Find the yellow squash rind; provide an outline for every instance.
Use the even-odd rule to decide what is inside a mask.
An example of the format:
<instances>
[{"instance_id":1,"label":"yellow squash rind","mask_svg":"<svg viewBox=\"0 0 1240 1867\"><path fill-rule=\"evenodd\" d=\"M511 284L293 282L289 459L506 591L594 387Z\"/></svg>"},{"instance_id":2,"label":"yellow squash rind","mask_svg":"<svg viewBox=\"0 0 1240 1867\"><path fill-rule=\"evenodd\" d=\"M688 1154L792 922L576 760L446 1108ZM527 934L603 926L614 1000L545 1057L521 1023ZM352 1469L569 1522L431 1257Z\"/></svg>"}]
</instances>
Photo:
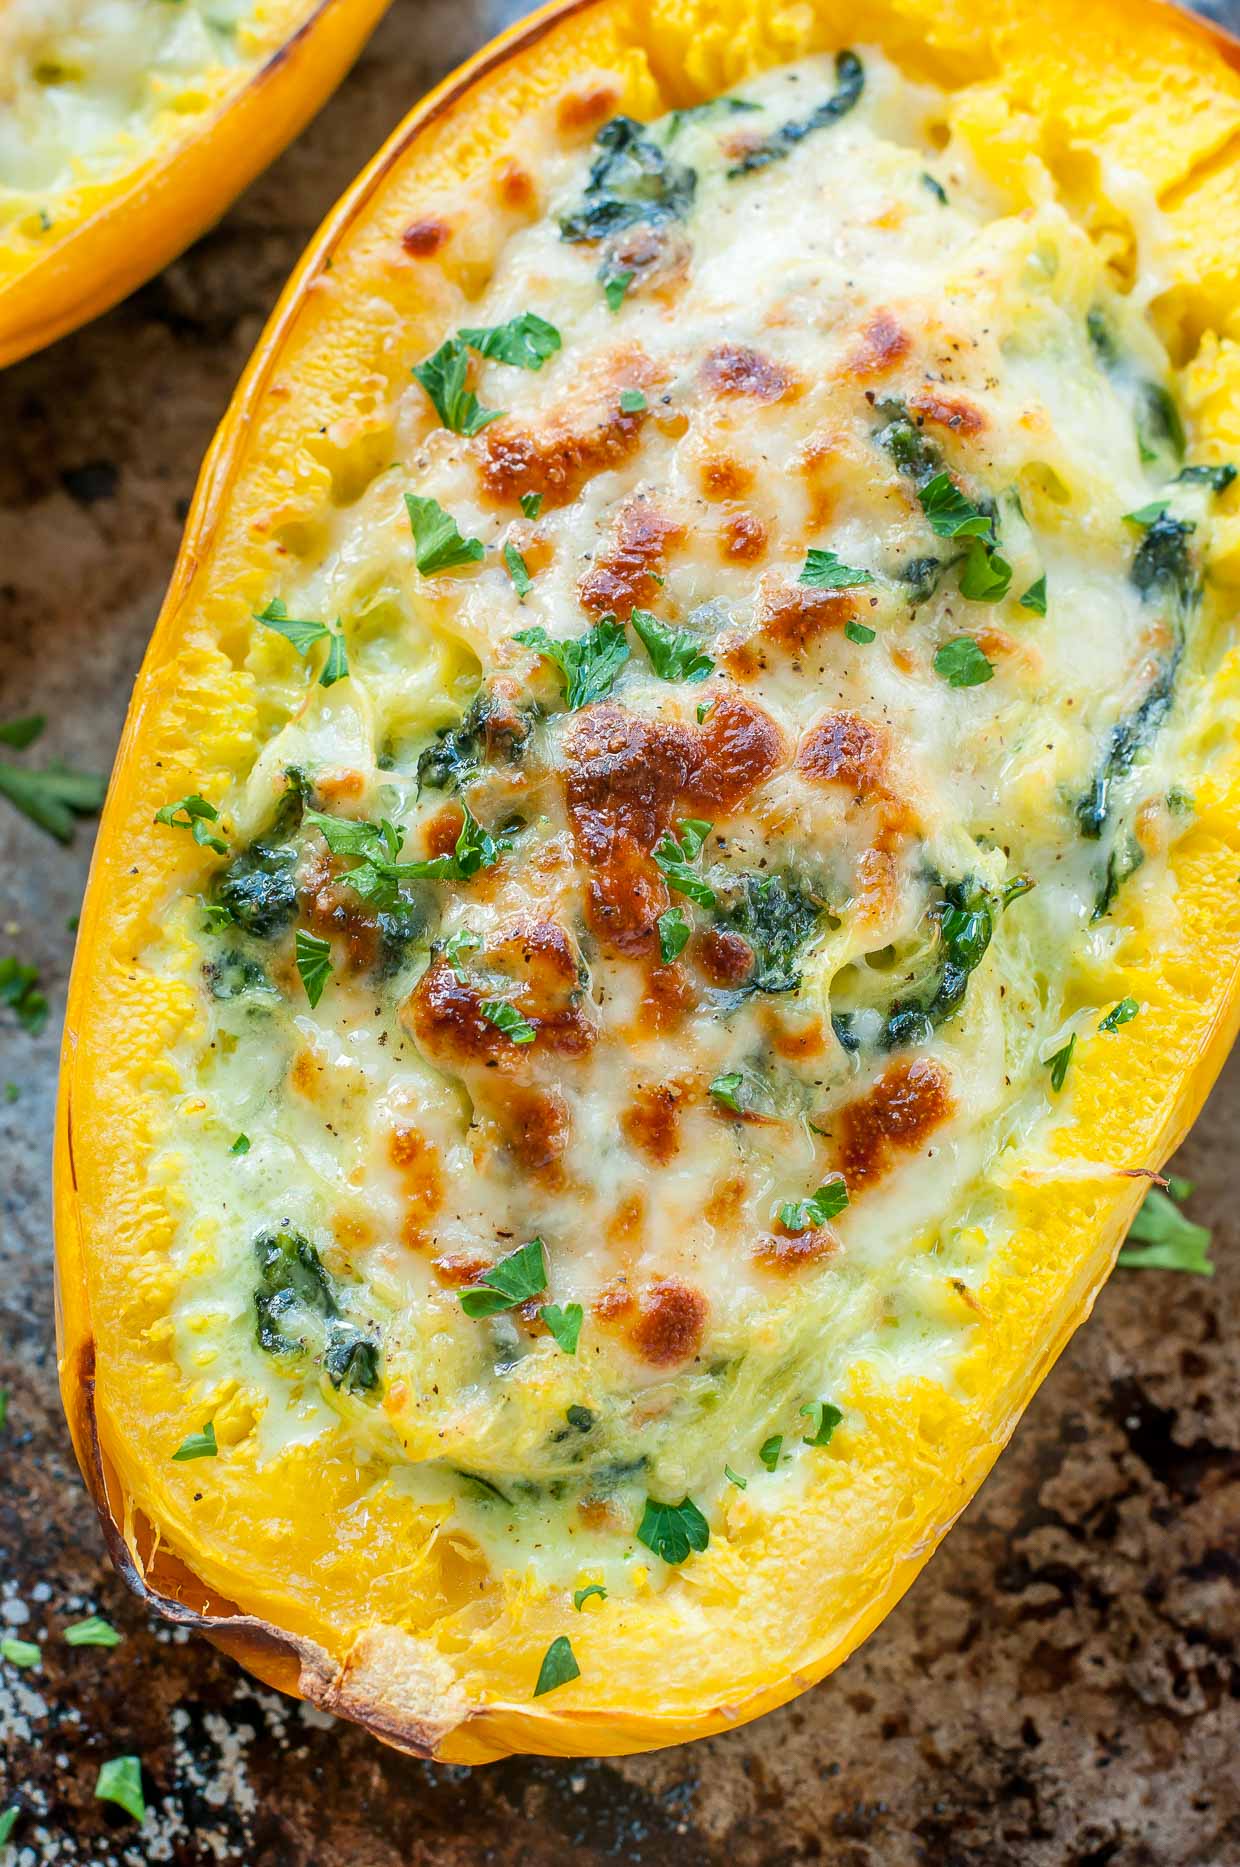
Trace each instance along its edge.
<instances>
[{"instance_id":1,"label":"yellow squash rind","mask_svg":"<svg viewBox=\"0 0 1240 1867\"><path fill-rule=\"evenodd\" d=\"M365 426L365 370L347 368L360 332L339 310L364 288L376 332L368 367L392 381L437 317L434 267L406 275L380 262L406 224L502 151L524 115L598 70L615 73L621 106L643 115L711 93L759 67L849 41L852 9L757 0L578 0L548 8L483 52L409 116L326 222L292 279L252 360L203 470L179 563L135 695L96 851L66 1021L56 1166L62 1384L74 1443L121 1570L164 1614L201 1629L263 1679L364 1723L389 1742L420 1755L476 1764L518 1750L569 1755L623 1753L727 1729L788 1699L842 1662L910 1585L1002 1449L1033 1392L1095 1300L1148 1182L1194 1120L1240 1023L1240 651L1223 654L1195 702L1202 743L1189 753L1198 814L1171 854L1175 910L1148 926L1135 896L1118 905L1116 979L1139 979L1142 1013L1123 1047L1085 1039L1048 1166L1011 1175L1012 1234L977 1297L990 1318L950 1392L922 1383L843 1396L865 1415L865 1432L837 1432L802 1511L759 1534L738 1514L688 1575L571 1625L582 1677L542 1701L529 1698L537 1657L566 1625L555 1603L515 1576L486 1624L461 1615L434 1638L411 1585L402 1625L332 1626L336 1552L294 1539L287 1546L313 1565L314 1589L234 1604L244 1566L227 1552L228 1497L191 1523L183 1473L151 1475L135 1450L129 1414L168 1402L154 1375L147 1391L99 1390L96 1366L118 1330L140 1326L143 1279L158 1288L167 1215L134 1168L152 1149L163 1097L176 1093L172 1038L194 1015L189 987L144 976L135 962L157 894L201 875L199 851L151 829L152 806L191 788L216 796L251 757L257 728L247 615L266 587L273 529L309 521L323 464L300 449L298 395ZM1065 187L1096 191L1099 227L1107 227L1114 168L1147 170L1164 215L1166 282L1155 307L1180 354L1202 451L1223 458L1240 432L1240 304L1215 255L1240 244L1240 56L1229 40L1148 0L1031 13L1016 0L979 15L962 1L884 0L866 30L912 72L972 86L961 115L1021 183L1023 151L1036 146ZM314 1474L322 1520L348 1496L349 1473L334 1466ZM399 1514L377 1500L372 1534L399 1536ZM108 1241L142 1240L140 1259L112 1266ZM1197 187L1215 203L1209 229L1198 234ZM710 1606L712 1639L694 1644L694 1618ZM1237 585L1235 552L1217 567L1223 584ZM381 335L400 322L400 349Z\"/></svg>"}]
</instances>

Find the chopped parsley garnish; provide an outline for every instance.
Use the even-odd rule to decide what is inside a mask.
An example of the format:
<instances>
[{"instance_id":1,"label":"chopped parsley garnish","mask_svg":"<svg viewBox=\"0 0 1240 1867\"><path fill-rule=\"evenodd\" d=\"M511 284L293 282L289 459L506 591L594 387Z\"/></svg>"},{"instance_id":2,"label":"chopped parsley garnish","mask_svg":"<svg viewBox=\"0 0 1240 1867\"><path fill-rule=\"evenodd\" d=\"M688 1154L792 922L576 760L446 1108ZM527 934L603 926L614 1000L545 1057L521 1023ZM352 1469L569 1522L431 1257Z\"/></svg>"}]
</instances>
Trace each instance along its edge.
<instances>
[{"instance_id":1,"label":"chopped parsley garnish","mask_svg":"<svg viewBox=\"0 0 1240 1867\"><path fill-rule=\"evenodd\" d=\"M130 1754L108 1760L100 1766L94 1793L97 1799L108 1801L120 1806L138 1822L145 1820L146 1808L142 1786L140 1758Z\"/></svg>"},{"instance_id":2,"label":"chopped parsley garnish","mask_svg":"<svg viewBox=\"0 0 1240 1867\"><path fill-rule=\"evenodd\" d=\"M544 1243L540 1237L536 1237L486 1270L476 1284L459 1292L461 1307L466 1315L476 1319L492 1316L539 1295L546 1288L547 1272Z\"/></svg>"},{"instance_id":3,"label":"chopped parsley garnish","mask_svg":"<svg viewBox=\"0 0 1240 1867\"><path fill-rule=\"evenodd\" d=\"M729 1464L725 1462L724 1467L724 1476L739 1489L743 1490L747 1489L748 1480L733 1470Z\"/></svg>"},{"instance_id":4,"label":"chopped parsley garnish","mask_svg":"<svg viewBox=\"0 0 1240 1867\"><path fill-rule=\"evenodd\" d=\"M936 652L933 663L935 672L953 687L966 688L982 684L990 680L994 674L994 667L973 637L957 636L944 643Z\"/></svg>"},{"instance_id":5,"label":"chopped parsley garnish","mask_svg":"<svg viewBox=\"0 0 1240 1867\"><path fill-rule=\"evenodd\" d=\"M630 414L645 411L648 405L644 392L636 388L626 388L620 391L619 400L619 407L621 412Z\"/></svg>"},{"instance_id":6,"label":"chopped parsley garnish","mask_svg":"<svg viewBox=\"0 0 1240 1867\"><path fill-rule=\"evenodd\" d=\"M518 597L522 602L533 586L524 558L516 546L509 542L504 545L503 552L504 562Z\"/></svg>"},{"instance_id":7,"label":"chopped parsley garnish","mask_svg":"<svg viewBox=\"0 0 1240 1867\"><path fill-rule=\"evenodd\" d=\"M654 861L664 876L670 889L708 908L717 906L717 896L708 883L691 867L714 826L702 820L682 819L677 824L678 835L666 831L653 851Z\"/></svg>"},{"instance_id":8,"label":"chopped parsley garnish","mask_svg":"<svg viewBox=\"0 0 1240 1867\"><path fill-rule=\"evenodd\" d=\"M1140 1008L1138 1001L1131 997L1125 997L1102 1019L1098 1026L1099 1032L1113 1033L1138 1015Z\"/></svg>"},{"instance_id":9,"label":"chopped parsley garnish","mask_svg":"<svg viewBox=\"0 0 1240 1867\"><path fill-rule=\"evenodd\" d=\"M34 965L21 962L14 955L0 959L0 1004L13 1010L23 1028L32 1036L37 1036L45 1027L48 1015L48 1001L39 986L39 973Z\"/></svg>"},{"instance_id":10,"label":"chopped parsley garnish","mask_svg":"<svg viewBox=\"0 0 1240 1867\"><path fill-rule=\"evenodd\" d=\"M844 634L847 639L858 645L867 645L876 639L876 630L851 618L844 623Z\"/></svg>"},{"instance_id":11,"label":"chopped parsley garnish","mask_svg":"<svg viewBox=\"0 0 1240 1867\"><path fill-rule=\"evenodd\" d=\"M646 649L655 672L661 678L668 681L700 682L711 674L715 665L713 659L702 650L700 638L691 631L675 628L662 622L649 612L635 607L631 615L633 627Z\"/></svg>"},{"instance_id":12,"label":"chopped parsley garnish","mask_svg":"<svg viewBox=\"0 0 1240 1867\"><path fill-rule=\"evenodd\" d=\"M404 494L405 501L414 542L416 567L422 575L429 576L457 566L479 561L485 555L481 539L463 537L454 518L433 498Z\"/></svg>"},{"instance_id":13,"label":"chopped parsley garnish","mask_svg":"<svg viewBox=\"0 0 1240 1867\"><path fill-rule=\"evenodd\" d=\"M228 844L212 833L208 826L219 820L219 813L214 806L197 794L192 794L163 807L155 813L153 821L173 828L190 830L195 844L209 848L220 854L228 854Z\"/></svg>"},{"instance_id":14,"label":"chopped parsley garnish","mask_svg":"<svg viewBox=\"0 0 1240 1867\"><path fill-rule=\"evenodd\" d=\"M948 205L948 195L941 183L929 172L923 171L920 176L921 182L936 199L943 205Z\"/></svg>"},{"instance_id":15,"label":"chopped parsley garnish","mask_svg":"<svg viewBox=\"0 0 1240 1867\"><path fill-rule=\"evenodd\" d=\"M1123 515L1125 522L1140 527L1147 528L1151 526L1166 513L1168 504L1165 499L1151 502L1140 508Z\"/></svg>"},{"instance_id":16,"label":"chopped parsley garnish","mask_svg":"<svg viewBox=\"0 0 1240 1867\"><path fill-rule=\"evenodd\" d=\"M412 374L425 391L445 429L470 438L503 415L504 411L487 409L480 403L476 394L466 386L469 363L468 348L459 336L446 341L431 355L412 369Z\"/></svg>"},{"instance_id":17,"label":"chopped parsley garnish","mask_svg":"<svg viewBox=\"0 0 1240 1867\"><path fill-rule=\"evenodd\" d=\"M536 1699L579 1677L580 1671L567 1636L561 1635L553 1640L543 1659L533 1694Z\"/></svg>"},{"instance_id":18,"label":"chopped parsley garnish","mask_svg":"<svg viewBox=\"0 0 1240 1867\"><path fill-rule=\"evenodd\" d=\"M846 50L838 52L835 62L836 91L815 107L807 116L784 123L759 145L745 154L739 162L727 169L727 178L732 179L758 171L787 156L809 134L838 120L852 109L861 95L864 84L864 70L860 60L852 51Z\"/></svg>"},{"instance_id":19,"label":"chopped parsley garnish","mask_svg":"<svg viewBox=\"0 0 1240 1867\"><path fill-rule=\"evenodd\" d=\"M188 1435L172 1456L173 1462L186 1462L218 1455L218 1448L213 1420L207 1422L199 1433Z\"/></svg>"},{"instance_id":20,"label":"chopped parsley garnish","mask_svg":"<svg viewBox=\"0 0 1240 1867\"><path fill-rule=\"evenodd\" d=\"M678 906L673 906L658 917L657 925L661 959L666 965L678 958L690 939L692 930L683 910Z\"/></svg>"},{"instance_id":21,"label":"chopped parsley garnish","mask_svg":"<svg viewBox=\"0 0 1240 1867\"><path fill-rule=\"evenodd\" d=\"M298 929L295 942L295 961L311 1008L316 1008L332 972L330 941L314 936L303 929Z\"/></svg>"},{"instance_id":22,"label":"chopped parsley garnish","mask_svg":"<svg viewBox=\"0 0 1240 1867\"><path fill-rule=\"evenodd\" d=\"M251 1145L249 1137L243 1133L239 1133L234 1140L229 1151L231 1155L240 1157L248 1153Z\"/></svg>"},{"instance_id":23,"label":"chopped parsley garnish","mask_svg":"<svg viewBox=\"0 0 1240 1867\"><path fill-rule=\"evenodd\" d=\"M461 803L462 825L453 851L404 864L394 860L403 841L403 832L385 820L377 825L365 821L335 818L308 810L305 820L321 831L333 853L360 856L359 864L343 872L338 879L357 893L368 904L381 910L398 904L400 887L406 882L424 880L467 880L483 868L491 867L512 847L508 839L496 839L477 822L467 805Z\"/></svg>"},{"instance_id":24,"label":"chopped parsley garnish","mask_svg":"<svg viewBox=\"0 0 1240 1867\"><path fill-rule=\"evenodd\" d=\"M100 1616L93 1615L66 1626L63 1637L70 1646L89 1646L113 1648L121 1643L122 1635L109 1623Z\"/></svg>"},{"instance_id":25,"label":"chopped parsley garnish","mask_svg":"<svg viewBox=\"0 0 1240 1867\"><path fill-rule=\"evenodd\" d=\"M817 1401L801 1408L800 1413L810 1419L810 1430L804 1437L803 1443L812 1446L826 1446L830 1441L834 1431L843 1418L842 1411L831 1403Z\"/></svg>"},{"instance_id":26,"label":"chopped parsley garnish","mask_svg":"<svg viewBox=\"0 0 1240 1867\"><path fill-rule=\"evenodd\" d=\"M660 1502L647 1497L643 1516L637 1531L638 1540L671 1566L683 1563L692 1552L703 1552L709 1544L709 1528L706 1518L686 1495L678 1505Z\"/></svg>"},{"instance_id":27,"label":"chopped parsley garnish","mask_svg":"<svg viewBox=\"0 0 1240 1867\"><path fill-rule=\"evenodd\" d=\"M602 279L604 295L610 311L614 313L618 312L635 275L633 269L632 270L608 271Z\"/></svg>"},{"instance_id":28,"label":"chopped parsley garnish","mask_svg":"<svg viewBox=\"0 0 1240 1867\"><path fill-rule=\"evenodd\" d=\"M993 536L992 520L961 492L946 471L939 471L919 488L918 496L932 531L940 537L969 537L988 538Z\"/></svg>"},{"instance_id":29,"label":"chopped parsley garnish","mask_svg":"<svg viewBox=\"0 0 1240 1867\"><path fill-rule=\"evenodd\" d=\"M444 944L444 956L452 967L458 978L462 978L461 962L465 954L481 949L484 943L480 935L466 927L452 935Z\"/></svg>"},{"instance_id":30,"label":"chopped parsley garnish","mask_svg":"<svg viewBox=\"0 0 1240 1867\"><path fill-rule=\"evenodd\" d=\"M759 1460L768 1472L774 1472L778 1466L783 1446L783 1434L777 1434L767 1438L759 1449Z\"/></svg>"},{"instance_id":31,"label":"chopped parsley garnish","mask_svg":"<svg viewBox=\"0 0 1240 1867\"><path fill-rule=\"evenodd\" d=\"M574 1607L579 1613L582 1609L585 1602L593 1597L606 1601L608 1592L605 1586L598 1584L591 1584L574 1591L573 1598Z\"/></svg>"},{"instance_id":32,"label":"chopped parsley garnish","mask_svg":"<svg viewBox=\"0 0 1240 1867\"><path fill-rule=\"evenodd\" d=\"M959 579L960 593L971 601L998 602L1007 594L1011 581L1012 567L995 549L991 548L979 537L971 537L967 555Z\"/></svg>"},{"instance_id":33,"label":"chopped parsley garnish","mask_svg":"<svg viewBox=\"0 0 1240 1867\"><path fill-rule=\"evenodd\" d=\"M873 574L867 570L850 567L840 561L834 551L810 548L808 552L797 582L811 587L832 589L871 585L876 581Z\"/></svg>"},{"instance_id":34,"label":"chopped parsley garnish","mask_svg":"<svg viewBox=\"0 0 1240 1867\"><path fill-rule=\"evenodd\" d=\"M1062 1090L1077 1040L1074 1032L1066 1044L1046 1061L1050 1070L1050 1083L1053 1092L1057 1094Z\"/></svg>"},{"instance_id":35,"label":"chopped parsley garnish","mask_svg":"<svg viewBox=\"0 0 1240 1867\"><path fill-rule=\"evenodd\" d=\"M26 1669L38 1664L41 1658L41 1649L37 1644L12 1636L0 1637L0 1657L20 1669Z\"/></svg>"},{"instance_id":36,"label":"chopped parsley garnish","mask_svg":"<svg viewBox=\"0 0 1240 1867\"><path fill-rule=\"evenodd\" d=\"M576 1355L583 1319L583 1309L580 1304L571 1303L563 1307L553 1304L544 1305L539 1312L540 1317L563 1352L570 1355Z\"/></svg>"},{"instance_id":37,"label":"chopped parsley garnish","mask_svg":"<svg viewBox=\"0 0 1240 1867\"><path fill-rule=\"evenodd\" d=\"M538 491L522 493L519 502L523 515L530 520L536 519L540 513L543 502L543 495Z\"/></svg>"},{"instance_id":38,"label":"chopped parsley garnish","mask_svg":"<svg viewBox=\"0 0 1240 1867\"><path fill-rule=\"evenodd\" d=\"M329 641L329 650L318 679L320 686L329 687L349 674L347 652L339 617L334 628L316 620L298 619L289 617L285 603L280 599L273 599L262 612L254 612L254 619L287 639L301 657L305 657L318 642Z\"/></svg>"},{"instance_id":39,"label":"chopped parsley garnish","mask_svg":"<svg viewBox=\"0 0 1240 1867\"><path fill-rule=\"evenodd\" d=\"M708 1093L725 1107L738 1114L744 1112L738 1099L744 1080L742 1072L734 1071L717 1075L709 1085Z\"/></svg>"},{"instance_id":40,"label":"chopped parsley garnish","mask_svg":"<svg viewBox=\"0 0 1240 1867\"><path fill-rule=\"evenodd\" d=\"M57 762L36 771L0 759L0 793L35 824L62 843L72 841L76 817L93 815L102 805L107 783L101 775L75 772Z\"/></svg>"},{"instance_id":41,"label":"chopped parsley garnish","mask_svg":"<svg viewBox=\"0 0 1240 1867\"><path fill-rule=\"evenodd\" d=\"M609 691L630 653L624 626L613 616L605 616L583 636L575 638L552 638L541 625L517 633L513 639L550 661L560 670L565 703L570 710L583 707L602 697Z\"/></svg>"},{"instance_id":42,"label":"chopped parsley garnish","mask_svg":"<svg viewBox=\"0 0 1240 1867\"><path fill-rule=\"evenodd\" d=\"M24 750L40 736L46 724L45 716L33 715L0 724L0 743L19 750Z\"/></svg>"},{"instance_id":43,"label":"chopped parsley garnish","mask_svg":"<svg viewBox=\"0 0 1240 1867\"><path fill-rule=\"evenodd\" d=\"M1019 599L1019 606L1041 616L1045 616L1047 612L1047 600L1046 577L1044 573L1029 587Z\"/></svg>"},{"instance_id":44,"label":"chopped parsley garnish","mask_svg":"<svg viewBox=\"0 0 1240 1867\"><path fill-rule=\"evenodd\" d=\"M536 1029L509 1000L491 999L482 1002L479 1008L481 1017L517 1045L531 1044L535 1041Z\"/></svg>"},{"instance_id":45,"label":"chopped parsley garnish","mask_svg":"<svg viewBox=\"0 0 1240 1867\"><path fill-rule=\"evenodd\" d=\"M463 328L458 331L458 340L485 358L536 372L562 347L562 337L555 326L535 313L525 311L500 326Z\"/></svg>"},{"instance_id":46,"label":"chopped parsley garnish","mask_svg":"<svg viewBox=\"0 0 1240 1867\"><path fill-rule=\"evenodd\" d=\"M788 1232L797 1233L823 1226L845 1209L850 1201L844 1178L837 1175L821 1185L813 1195L799 1202L784 1202L779 1209L779 1222Z\"/></svg>"},{"instance_id":47,"label":"chopped parsley garnish","mask_svg":"<svg viewBox=\"0 0 1240 1867\"><path fill-rule=\"evenodd\" d=\"M1174 1198L1158 1189L1150 1189L1136 1215L1117 1263L1124 1268L1167 1269L1211 1277L1215 1268L1208 1255L1213 1236L1209 1229L1190 1220L1178 1208ZM1169 1193L1185 1197L1192 1188L1187 1183L1171 1181Z\"/></svg>"}]
</instances>

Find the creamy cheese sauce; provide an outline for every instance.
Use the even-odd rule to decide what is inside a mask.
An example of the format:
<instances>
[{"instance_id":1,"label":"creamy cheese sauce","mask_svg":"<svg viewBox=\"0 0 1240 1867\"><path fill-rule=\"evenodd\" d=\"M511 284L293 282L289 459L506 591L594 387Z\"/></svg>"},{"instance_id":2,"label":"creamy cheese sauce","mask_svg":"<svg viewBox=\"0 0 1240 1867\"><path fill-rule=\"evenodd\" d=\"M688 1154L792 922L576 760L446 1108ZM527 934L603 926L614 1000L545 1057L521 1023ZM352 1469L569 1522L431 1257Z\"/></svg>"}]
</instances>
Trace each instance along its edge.
<instances>
[{"instance_id":1,"label":"creamy cheese sauce","mask_svg":"<svg viewBox=\"0 0 1240 1867\"><path fill-rule=\"evenodd\" d=\"M220 79L255 59L252 28L262 9L252 0L5 0L0 7L0 227L31 217L54 225L59 196L84 182L106 180L140 164L146 152L144 140L161 117L191 119L210 103Z\"/></svg>"},{"instance_id":2,"label":"creamy cheese sauce","mask_svg":"<svg viewBox=\"0 0 1240 1867\"><path fill-rule=\"evenodd\" d=\"M1082 1003L1072 969L1107 952L1117 892L1166 884L1162 857L1192 805L1175 790L1176 685L1189 665L1214 492L1186 463L1166 354L1058 201L1012 217L962 151L938 146L943 100L862 47L856 61L810 58L702 111L602 132L597 148L554 158L550 214L513 237L457 351L398 395L382 451L342 488L252 640L262 753L211 824L227 851L207 897L178 903L149 965L199 982L201 1017L177 1059L190 1083L159 1159L180 1206L175 1354L197 1393L243 1405L265 1456L329 1435L482 1544L495 1563L561 1577L589 1563L620 1586L644 1500L692 1498L708 1519L735 1472L757 1511L790 1505L825 1403L846 1413L852 1375L951 1382L978 1320L973 1295L1003 1229L1003 1151L1056 1120L1053 1057L1112 1007ZM584 696L521 633L576 651ZM523 1278L486 1302L486 1274L524 1247ZM433 523L468 545L445 568L426 558ZM291 643L287 618L321 627Z\"/></svg>"}]
</instances>

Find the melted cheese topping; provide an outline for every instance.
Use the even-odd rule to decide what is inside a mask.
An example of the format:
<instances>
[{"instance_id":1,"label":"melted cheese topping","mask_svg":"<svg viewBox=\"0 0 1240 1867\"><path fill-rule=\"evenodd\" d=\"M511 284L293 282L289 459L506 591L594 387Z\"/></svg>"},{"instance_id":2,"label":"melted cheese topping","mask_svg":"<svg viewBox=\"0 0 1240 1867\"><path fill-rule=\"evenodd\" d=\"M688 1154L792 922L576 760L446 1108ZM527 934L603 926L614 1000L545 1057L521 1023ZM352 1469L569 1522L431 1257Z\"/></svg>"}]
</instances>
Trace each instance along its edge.
<instances>
[{"instance_id":1,"label":"melted cheese topping","mask_svg":"<svg viewBox=\"0 0 1240 1867\"><path fill-rule=\"evenodd\" d=\"M291 8L247 0L6 0L0 6L0 233L12 242L23 236L36 243L58 225L74 193L83 186L113 181L145 164L154 141L181 137L283 39Z\"/></svg>"},{"instance_id":2,"label":"melted cheese topping","mask_svg":"<svg viewBox=\"0 0 1240 1867\"><path fill-rule=\"evenodd\" d=\"M1052 195L1013 216L962 147L941 148L942 97L862 48L860 93L848 62L816 57L746 83L740 97L551 158L549 214L514 235L474 311L465 391L500 418L454 433L413 376L391 410L397 448L359 465L347 434L320 438L338 484L266 614L338 628L348 673L325 682L329 644L256 624L249 660L259 695L262 754L210 824L226 848L208 898L175 903L145 965L200 980L200 1018L174 1059L190 1084L157 1176L176 1189L174 1352L191 1390L275 1462L292 1446L339 1449L467 1534L497 1567L632 1586L643 1500L692 1500L710 1522L736 1473L753 1514L788 1509L857 1367L894 1387L911 1373L949 1389L978 1321L974 1290L1003 1238L1006 1165L1071 1096L1070 1046L1111 1010L1081 987L1107 957L1116 892L1166 888L1163 854L1193 805L1176 791L1177 682L1190 664L1215 491L1184 466L1167 360L1143 313L1156 276L1121 296L1098 247ZM560 343L521 368L476 335L530 314L553 325ZM440 511L471 544L444 568L425 555ZM524 1278L485 1301L487 1272L537 1239ZM577 657L576 694L546 642Z\"/></svg>"}]
</instances>

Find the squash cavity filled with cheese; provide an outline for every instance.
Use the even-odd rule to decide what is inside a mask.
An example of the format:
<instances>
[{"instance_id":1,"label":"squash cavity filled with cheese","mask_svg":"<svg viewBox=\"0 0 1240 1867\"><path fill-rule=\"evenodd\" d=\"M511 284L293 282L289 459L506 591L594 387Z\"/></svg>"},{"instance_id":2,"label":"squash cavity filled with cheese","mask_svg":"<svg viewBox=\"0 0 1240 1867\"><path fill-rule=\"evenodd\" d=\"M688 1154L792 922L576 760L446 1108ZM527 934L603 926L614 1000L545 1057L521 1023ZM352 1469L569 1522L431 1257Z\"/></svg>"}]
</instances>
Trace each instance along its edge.
<instances>
[{"instance_id":1,"label":"squash cavity filled with cheese","mask_svg":"<svg viewBox=\"0 0 1240 1867\"><path fill-rule=\"evenodd\" d=\"M1207 37L1153 9L1104 8L1056 66L1014 7L987 26L881 8L857 43L830 9L736 8L735 30L638 0L550 10L414 115L326 226L276 315L205 471L183 556L136 700L97 860L69 1011L60 1165L65 1389L79 1449L128 1571L258 1670L416 1750L472 1762L515 1749L621 1751L726 1727L821 1677L881 1618L972 1492L1100 1282L1143 1186L1199 1103L1235 1022L1236 870L1237 305L1198 254L1194 196L1240 124L1240 81ZM1081 99L1076 65L1114 28L1109 112ZM1184 143L1179 165L1139 133L1155 97Z\"/></svg>"}]
</instances>

